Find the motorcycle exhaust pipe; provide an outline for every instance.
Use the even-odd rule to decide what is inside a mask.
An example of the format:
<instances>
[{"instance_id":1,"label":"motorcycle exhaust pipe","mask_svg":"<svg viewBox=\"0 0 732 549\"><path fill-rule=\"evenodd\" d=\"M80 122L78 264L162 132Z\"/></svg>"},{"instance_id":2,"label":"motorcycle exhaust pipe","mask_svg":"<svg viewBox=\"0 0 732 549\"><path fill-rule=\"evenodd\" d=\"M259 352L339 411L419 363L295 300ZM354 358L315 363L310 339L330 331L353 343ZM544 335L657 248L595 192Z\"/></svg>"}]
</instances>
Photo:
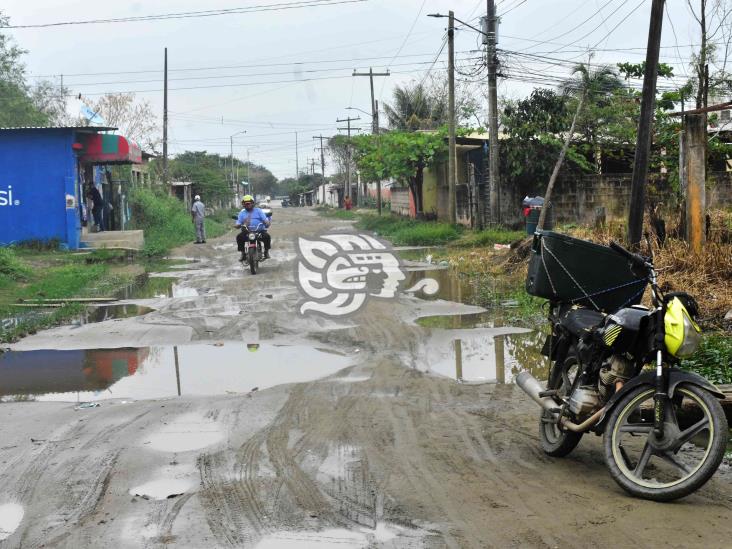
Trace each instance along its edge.
<instances>
[{"instance_id":1,"label":"motorcycle exhaust pipe","mask_svg":"<svg viewBox=\"0 0 732 549\"><path fill-rule=\"evenodd\" d=\"M539 395L544 389L538 380L528 371L524 370L518 374L515 381L518 386L529 396L544 409L551 412L556 412L560 406L550 397L542 397Z\"/></svg>"},{"instance_id":2,"label":"motorcycle exhaust pipe","mask_svg":"<svg viewBox=\"0 0 732 549\"><path fill-rule=\"evenodd\" d=\"M544 389L538 380L527 371L522 371L517 376L515 381L518 386L537 403L547 411L556 413L560 406L550 397L541 397L540 394ZM564 417L560 420L563 427L568 430L577 433L582 433L587 431L598 422L605 412L604 406L583 422L580 424L575 423Z\"/></svg>"}]
</instances>

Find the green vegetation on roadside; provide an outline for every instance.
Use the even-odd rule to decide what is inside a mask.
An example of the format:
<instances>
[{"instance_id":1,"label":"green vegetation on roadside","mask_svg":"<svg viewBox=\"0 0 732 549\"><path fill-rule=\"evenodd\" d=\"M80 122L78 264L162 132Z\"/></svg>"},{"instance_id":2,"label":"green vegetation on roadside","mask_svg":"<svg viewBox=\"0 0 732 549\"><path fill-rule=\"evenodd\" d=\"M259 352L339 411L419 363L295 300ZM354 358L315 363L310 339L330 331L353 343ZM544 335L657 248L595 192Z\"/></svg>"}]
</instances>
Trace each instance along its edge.
<instances>
[{"instance_id":1,"label":"green vegetation on roadside","mask_svg":"<svg viewBox=\"0 0 732 549\"><path fill-rule=\"evenodd\" d=\"M704 336L699 349L689 358L682 360L681 364L682 368L698 373L713 383L722 384L732 384L732 336L721 333L711 333Z\"/></svg>"},{"instance_id":2,"label":"green vegetation on roadside","mask_svg":"<svg viewBox=\"0 0 732 549\"><path fill-rule=\"evenodd\" d=\"M133 190L130 201L132 209L132 219L134 228L144 230L145 245L141 253L147 257L163 256L173 248L191 242L195 236L195 231L189 214L178 199L143 188ZM211 238L220 236L228 230L227 223L220 219L223 214L205 219L206 237Z\"/></svg>"},{"instance_id":3,"label":"green vegetation on roadside","mask_svg":"<svg viewBox=\"0 0 732 549\"><path fill-rule=\"evenodd\" d=\"M57 251L41 251L25 248L0 248L0 318L5 319L0 328L0 342L10 342L29 333L58 324L81 313L85 305L77 303L68 303L50 310L38 307L24 307L16 305L23 300L58 299L73 297L108 297L124 286L130 283L134 276L128 269L117 269L114 264L121 258L117 252L102 250L83 255Z\"/></svg>"},{"instance_id":4,"label":"green vegetation on roadside","mask_svg":"<svg viewBox=\"0 0 732 549\"><path fill-rule=\"evenodd\" d=\"M360 215L356 226L362 229L373 231L378 235L389 240L395 245L399 246L406 245L411 246L444 245L458 238L462 230L449 224L409 219L390 214L380 216L372 214Z\"/></svg>"}]
</instances>

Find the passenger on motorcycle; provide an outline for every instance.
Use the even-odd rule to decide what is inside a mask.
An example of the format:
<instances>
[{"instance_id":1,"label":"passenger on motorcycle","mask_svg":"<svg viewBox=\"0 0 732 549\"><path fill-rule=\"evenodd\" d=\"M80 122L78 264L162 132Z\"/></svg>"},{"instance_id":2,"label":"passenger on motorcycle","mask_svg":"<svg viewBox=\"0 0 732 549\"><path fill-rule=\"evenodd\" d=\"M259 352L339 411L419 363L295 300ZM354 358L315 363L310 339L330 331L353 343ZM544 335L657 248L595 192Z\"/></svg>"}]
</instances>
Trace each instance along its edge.
<instances>
[{"instance_id":1,"label":"passenger on motorcycle","mask_svg":"<svg viewBox=\"0 0 732 549\"><path fill-rule=\"evenodd\" d=\"M242 204L243 208L239 214L235 226L236 228L245 227L247 228L238 233L236 238L238 249L241 253L240 261L245 261L246 257L246 249L247 235L249 231L255 231L259 227L264 245L265 254L264 257L269 258L269 252L271 245L271 238L266 229L270 226L271 221L260 208L254 207L254 198L250 195L245 195L242 200ZM260 226L264 224L265 230Z\"/></svg>"}]
</instances>

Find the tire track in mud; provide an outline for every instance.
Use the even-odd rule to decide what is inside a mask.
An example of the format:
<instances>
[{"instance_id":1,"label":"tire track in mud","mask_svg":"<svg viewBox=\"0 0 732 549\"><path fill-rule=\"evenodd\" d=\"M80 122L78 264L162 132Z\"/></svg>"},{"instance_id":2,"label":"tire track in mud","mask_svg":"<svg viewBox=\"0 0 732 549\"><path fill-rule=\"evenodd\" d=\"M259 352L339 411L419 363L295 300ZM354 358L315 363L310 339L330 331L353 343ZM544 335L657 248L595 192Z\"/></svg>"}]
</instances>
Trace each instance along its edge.
<instances>
[{"instance_id":1,"label":"tire track in mud","mask_svg":"<svg viewBox=\"0 0 732 549\"><path fill-rule=\"evenodd\" d=\"M71 472L66 481L66 489L64 493L63 505L57 513L63 519L64 523L58 527L44 530L41 535L42 541L30 542L32 547L55 546L64 541L74 534L73 529L78 526L82 526L100 510L102 500L108 489L116 465L122 450L116 450L107 453L101 460L101 466L96 476L90 481L86 480L82 472L100 466L97 458L87 458L81 461ZM75 497L75 486L84 485L89 487ZM78 478L74 474L79 469L82 473ZM72 510L69 515L65 517L65 510ZM94 544L89 538L87 547ZM80 547L87 544L75 544ZM54 533L59 529L61 533Z\"/></svg>"}]
</instances>

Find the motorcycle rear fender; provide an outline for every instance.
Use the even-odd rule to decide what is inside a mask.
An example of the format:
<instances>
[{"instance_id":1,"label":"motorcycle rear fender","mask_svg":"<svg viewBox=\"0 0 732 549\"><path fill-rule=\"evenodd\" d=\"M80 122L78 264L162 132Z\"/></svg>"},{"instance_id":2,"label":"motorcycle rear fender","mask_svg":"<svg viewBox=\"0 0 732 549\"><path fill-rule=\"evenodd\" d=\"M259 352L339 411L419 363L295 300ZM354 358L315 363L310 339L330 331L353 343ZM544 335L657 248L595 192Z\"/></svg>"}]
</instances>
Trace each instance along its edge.
<instances>
[{"instance_id":1,"label":"motorcycle rear fender","mask_svg":"<svg viewBox=\"0 0 732 549\"><path fill-rule=\"evenodd\" d=\"M716 397L720 399L725 399L725 395L715 386L703 377L695 373L672 367L667 370L669 379L669 386L668 391L669 397L673 397L676 388L679 384L686 383L694 385L709 392ZM655 389L656 372L654 370L642 374L625 383L622 388L613 395L608 401L605 407L605 412L595 427L596 431L600 432L604 431L604 424L611 411L624 396L631 391L640 386L649 386Z\"/></svg>"}]
</instances>

